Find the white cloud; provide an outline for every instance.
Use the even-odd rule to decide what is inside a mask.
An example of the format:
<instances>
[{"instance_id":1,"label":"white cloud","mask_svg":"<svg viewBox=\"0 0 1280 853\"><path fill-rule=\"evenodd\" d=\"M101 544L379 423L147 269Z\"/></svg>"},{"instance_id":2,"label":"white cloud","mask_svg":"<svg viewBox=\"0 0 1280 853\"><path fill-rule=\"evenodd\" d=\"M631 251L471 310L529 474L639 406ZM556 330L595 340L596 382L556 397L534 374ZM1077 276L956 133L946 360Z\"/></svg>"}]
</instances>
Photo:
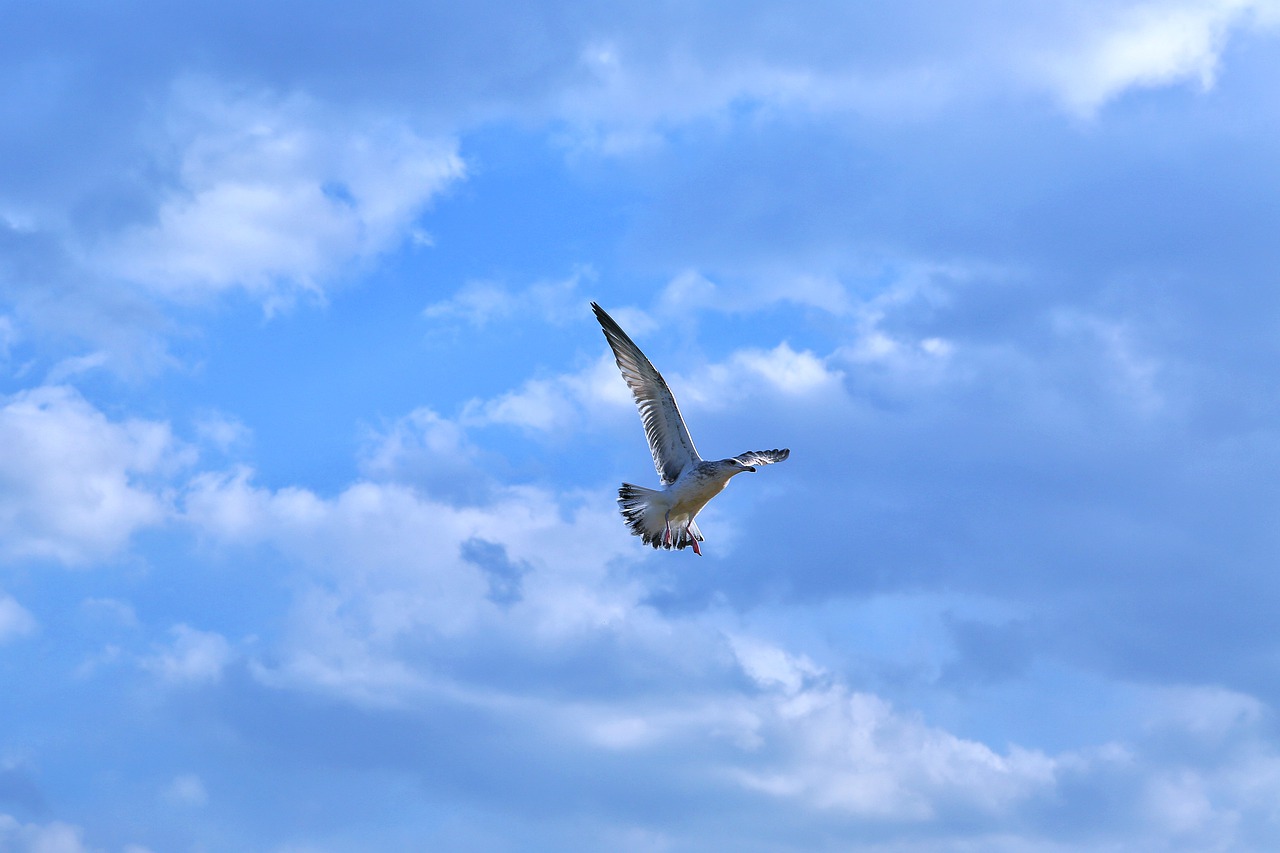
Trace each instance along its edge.
<instances>
[{"instance_id":1,"label":"white cloud","mask_svg":"<svg viewBox=\"0 0 1280 853\"><path fill-rule=\"evenodd\" d=\"M837 811L881 819L930 820L945 805L997 814L1029 797L1054 789L1056 761L1043 753L1013 747L1003 755L978 742L966 740L895 711L883 699L836 685L814 688L773 700L765 709L761 737L786 748L780 766L743 770L737 776L745 786L776 796L796 799L812 809Z\"/></svg>"},{"instance_id":2,"label":"white cloud","mask_svg":"<svg viewBox=\"0 0 1280 853\"><path fill-rule=\"evenodd\" d=\"M477 326L483 326L495 318L508 316L514 312L516 299L508 288L496 282L484 280L467 281L451 298L427 306L422 313L428 318L460 317Z\"/></svg>"},{"instance_id":3,"label":"white cloud","mask_svg":"<svg viewBox=\"0 0 1280 853\"><path fill-rule=\"evenodd\" d=\"M1206 738L1219 739L1236 732L1250 729L1261 722L1267 713L1265 704L1253 696L1219 687L1203 686L1170 686L1147 689L1147 726L1156 731L1175 730Z\"/></svg>"},{"instance_id":4,"label":"white cloud","mask_svg":"<svg viewBox=\"0 0 1280 853\"><path fill-rule=\"evenodd\" d=\"M105 623L127 628L136 628L140 625L135 609L129 602L111 598L87 598L80 603L81 610L88 615Z\"/></svg>"},{"instance_id":5,"label":"white cloud","mask_svg":"<svg viewBox=\"0 0 1280 853\"><path fill-rule=\"evenodd\" d=\"M455 318L462 319L475 326L484 326L496 320L514 317L525 319L531 314L549 323L562 325L582 316L588 300L578 292L582 281L594 282L596 275L590 266L579 266L568 277L556 280L540 280L518 292L499 282L484 280L469 281L449 299L431 304L424 309L424 316L434 319Z\"/></svg>"},{"instance_id":6,"label":"white cloud","mask_svg":"<svg viewBox=\"0 0 1280 853\"><path fill-rule=\"evenodd\" d=\"M393 593L344 590L336 593L320 583L300 592L290 610L290 635L280 649L280 659L269 664L253 660L249 668L259 682L271 687L323 692L366 707L402 707L424 694L431 682L427 674L397 657L389 648L395 640L411 636L412 615L409 611L419 599L415 590L405 588L403 599Z\"/></svg>"},{"instance_id":7,"label":"white cloud","mask_svg":"<svg viewBox=\"0 0 1280 853\"><path fill-rule=\"evenodd\" d=\"M944 808L958 807L990 813L1000 813L1028 798L1051 792L1055 786L1059 761L1042 753L1013 747L1001 755L980 742L964 739L893 709L883 698L850 689L808 659L746 635L733 637L733 650L743 671L766 691L753 708L758 716L756 738L771 746L760 766L743 766L732 773L744 786L781 798L796 800L807 808L848 813L870 818L927 821Z\"/></svg>"},{"instance_id":8,"label":"white cloud","mask_svg":"<svg viewBox=\"0 0 1280 853\"><path fill-rule=\"evenodd\" d=\"M34 617L12 597L0 591L0 644L11 639L27 635L35 631L37 627L37 623Z\"/></svg>"},{"instance_id":9,"label":"white cloud","mask_svg":"<svg viewBox=\"0 0 1280 853\"><path fill-rule=\"evenodd\" d=\"M178 150L177 183L160 205L154 224L139 226L98 249L93 258L101 268L171 298L190 299L235 288L244 289L271 303L302 291L316 291L348 262L378 254L411 235L414 219L431 199L465 174L453 140L423 137L407 123L388 118L339 115L302 96L234 95L213 86L188 82L176 87L165 126L165 146Z\"/></svg>"},{"instance_id":10,"label":"white cloud","mask_svg":"<svg viewBox=\"0 0 1280 853\"><path fill-rule=\"evenodd\" d=\"M810 660L746 634L734 633L730 645L738 664L758 690L724 689L697 694L692 699L682 691L632 701L535 703L528 712L543 720L558 720L557 729L578 742L607 751L669 750L681 744L721 744L711 764L721 779L805 812L855 816L864 819L929 823L946 814L1005 816L1031 799L1054 797L1062 765L1086 771L1091 760L1072 755L1057 758L1013 745L1001 753L978 741L962 738L893 707L877 695L853 690ZM714 660L720 648L713 625L720 619L709 614L700 617L701 625L665 623L678 637L665 652L686 665Z\"/></svg>"},{"instance_id":11,"label":"white cloud","mask_svg":"<svg viewBox=\"0 0 1280 853\"><path fill-rule=\"evenodd\" d=\"M786 303L816 308L837 315L848 314L853 308L847 289L835 276L798 273L790 271L756 274L750 280L738 282L728 291L696 270L684 270L672 278L664 288L657 301L656 310L667 317L679 318L691 310L701 309L730 314L752 312L777 303Z\"/></svg>"},{"instance_id":12,"label":"white cloud","mask_svg":"<svg viewBox=\"0 0 1280 853\"><path fill-rule=\"evenodd\" d=\"M166 424L142 420L112 421L68 387L39 387L9 397L0 408L0 445L7 450L0 458L0 552L8 556L50 558L69 563L82 563L120 551L135 530L163 521L169 510L163 489L144 484L145 477L163 473L186 461L189 455L178 445Z\"/></svg>"},{"instance_id":13,"label":"white cloud","mask_svg":"<svg viewBox=\"0 0 1280 853\"><path fill-rule=\"evenodd\" d=\"M486 401L470 400L463 412L463 421L470 424L506 424L546 432L568 427L577 420L581 409L573 374L552 379L534 379L526 381L521 388Z\"/></svg>"},{"instance_id":14,"label":"white cloud","mask_svg":"<svg viewBox=\"0 0 1280 853\"><path fill-rule=\"evenodd\" d=\"M242 422L233 416L210 410L196 420L195 427L197 437L203 442L224 453L245 445L252 438L251 430Z\"/></svg>"},{"instance_id":15,"label":"white cloud","mask_svg":"<svg viewBox=\"0 0 1280 853\"><path fill-rule=\"evenodd\" d=\"M233 658L232 649L226 638L215 632L200 631L182 623L171 628L172 642L143 661L143 666L168 681L176 683L193 683L212 682L220 679L225 668Z\"/></svg>"},{"instance_id":16,"label":"white cloud","mask_svg":"<svg viewBox=\"0 0 1280 853\"><path fill-rule=\"evenodd\" d=\"M1150 837L1166 839L1184 849L1209 850L1266 849L1266 845L1251 846L1250 822L1257 821L1273 824L1276 816L1275 804L1280 793L1280 763L1270 739L1261 736L1248 743L1248 749L1215 766L1224 757L1220 755L1193 764L1150 767L1143 778L1140 798L1136 806L1137 815L1145 822Z\"/></svg>"},{"instance_id":17,"label":"white cloud","mask_svg":"<svg viewBox=\"0 0 1280 853\"><path fill-rule=\"evenodd\" d=\"M407 483L434 495L460 501L477 501L488 493L494 484L493 476L485 467L483 454L459 423L441 416L423 406L379 430L368 429L360 457L360 469L369 479Z\"/></svg>"},{"instance_id":18,"label":"white cloud","mask_svg":"<svg viewBox=\"0 0 1280 853\"><path fill-rule=\"evenodd\" d=\"M45 376L45 382L52 385L61 384L77 376L101 369L109 364L110 360L109 354L104 351L96 351L85 355L64 358L52 367Z\"/></svg>"},{"instance_id":19,"label":"white cloud","mask_svg":"<svg viewBox=\"0 0 1280 853\"><path fill-rule=\"evenodd\" d=\"M628 390L621 377L611 354L603 354L587 367L573 373L528 380L519 388L487 400L471 400L465 405L459 420L470 426L502 424L546 432L572 429L578 423L634 407Z\"/></svg>"},{"instance_id":20,"label":"white cloud","mask_svg":"<svg viewBox=\"0 0 1280 853\"><path fill-rule=\"evenodd\" d=\"M634 156L661 147L671 129L696 123L729 125L736 119L759 121L783 115L854 116L880 121L915 122L975 100L1046 94L1077 115L1088 116L1128 90L1190 84L1207 90L1214 84L1226 44L1236 33L1269 30L1280 20L1280 5L1273 0L1076 0L1030 4L1001 4L995 14L979 14L963 5L941 11L909 3L893 19L915 19L910 33L880 29L863 14L823 5L793 13L783 28L751 9L718 19L712 12L673 19L657 14L640 26L618 27L584 44L578 59L578 74L553 98L548 111L574 129L573 146L609 156ZM839 33L847 46L837 53L822 44ZM886 43L894 50L892 61L885 57Z\"/></svg>"},{"instance_id":21,"label":"white cloud","mask_svg":"<svg viewBox=\"0 0 1280 853\"><path fill-rule=\"evenodd\" d=\"M519 388L491 399L468 401L459 420L470 426L504 424L544 432L566 433L592 423L634 416L634 403L611 354L607 351L589 366L573 373L528 380ZM701 408L722 410L748 404L761 390L794 400L808 398L839 387L842 377L841 371L828 367L826 360L807 350L796 351L786 341L769 350L747 348L732 353L726 360L684 373L658 366L688 417L691 403Z\"/></svg>"},{"instance_id":22,"label":"white cloud","mask_svg":"<svg viewBox=\"0 0 1280 853\"><path fill-rule=\"evenodd\" d=\"M1146 3L1099 8L1097 23L1086 28L1076 44L1051 46L1036 60L1069 109L1086 116L1131 88L1151 88L1190 82L1207 91L1214 84L1223 48L1233 30L1273 26L1280 17L1280 6L1270 0L1183 0L1179 2Z\"/></svg>"},{"instance_id":23,"label":"white cloud","mask_svg":"<svg viewBox=\"0 0 1280 853\"><path fill-rule=\"evenodd\" d=\"M981 274L999 275L999 271L974 269L944 264L916 264L905 267L885 288L852 308L853 327L848 341L833 354L831 361L861 367L877 366L899 379L920 383L928 383L946 376L956 347L952 342L942 337L921 335L891 329L891 320L905 309L933 308L947 304L952 299L948 287L956 282L966 282Z\"/></svg>"},{"instance_id":24,"label":"white cloud","mask_svg":"<svg viewBox=\"0 0 1280 853\"><path fill-rule=\"evenodd\" d=\"M1057 763L1047 755L1014 747L1001 753L896 711L875 695L850 690L814 661L743 632L731 614L712 612L678 620L667 619L643 603L647 589L616 567L651 556L635 548L604 495L588 495L586 502L536 489L505 487L480 506L456 507L394 484L357 483L330 499L302 491L261 489L243 472L201 480L186 499L188 522L228 545L267 543L303 572L285 638L253 671L261 682L279 689L323 690L360 705L414 707L425 701L457 702L560 733L570 743L587 750L641 752L682 743L720 742L730 749L719 760L723 777L750 790L812 808L879 818L926 821L951 807L998 814L1055 787ZM688 679L681 691L602 699L569 693L551 698L479 672L439 671L432 655L451 661L467 649L485 647L504 657L574 654L600 646L605 639L631 665ZM462 544L476 537L494 544L508 560L524 565L521 597L503 608L490 601L484 573L461 556ZM739 667L756 686L743 692L721 675L727 667Z\"/></svg>"},{"instance_id":25,"label":"white cloud","mask_svg":"<svg viewBox=\"0 0 1280 853\"><path fill-rule=\"evenodd\" d=\"M709 366L706 371L710 386L704 380L689 383L696 391L693 397L708 402L718 397L728 399L748 397L751 391L764 387L784 397L801 398L826 390L839 389L842 377L842 373L828 367L825 360L806 350L796 352L784 341L771 350L746 349L734 353L727 364Z\"/></svg>"},{"instance_id":26,"label":"white cloud","mask_svg":"<svg viewBox=\"0 0 1280 853\"><path fill-rule=\"evenodd\" d=\"M800 691L807 681L821 674L821 669L805 657L794 656L776 646L745 635L730 637L733 652L744 672L760 685L774 689L781 689L784 694L794 694Z\"/></svg>"},{"instance_id":27,"label":"white cloud","mask_svg":"<svg viewBox=\"0 0 1280 853\"><path fill-rule=\"evenodd\" d=\"M857 49L843 51L841 60L819 60L796 45L783 46L762 32L769 27L748 12L715 28L716 40L690 33L677 43L667 38L623 37L593 41L580 54L578 83L561 90L552 111L574 123L577 146L609 156L628 156L653 150L662 144L667 129L698 121L728 119L734 110L745 105L772 112L850 113L878 116L910 116L934 109L955 96L959 73L936 60L905 59L899 67L885 68L859 62ZM837 30L860 25L837 12L828 16L819 10L814 17L798 14L805 25ZM735 31L734 42L747 48L724 51L725 30Z\"/></svg>"},{"instance_id":28,"label":"white cloud","mask_svg":"<svg viewBox=\"0 0 1280 853\"><path fill-rule=\"evenodd\" d=\"M11 815L0 813L0 850L4 853L102 853L101 848L91 847L83 839L83 831L80 827L60 821L54 821L43 824L22 822ZM127 844L122 848L122 853L150 853L148 848L135 844Z\"/></svg>"},{"instance_id":29,"label":"white cloud","mask_svg":"<svg viewBox=\"0 0 1280 853\"><path fill-rule=\"evenodd\" d=\"M164 799L174 804L197 807L206 805L208 801L208 794L203 781L198 775L191 773L177 775L164 790L162 794Z\"/></svg>"},{"instance_id":30,"label":"white cloud","mask_svg":"<svg viewBox=\"0 0 1280 853\"><path fill-rule=\"evenodd\" d=\"M373 703L395 703L423 688L423 676L399 660L395 652L406 637L458 638L508 617L489 597L490 582L480 567L462 558L462 544L477 538L501 547L512 561L529 563L532 568L522 579L522 599L513 607L532 633L549 637L578 631L617 618L638 593L627 586L598 585L610 561L630 545L607 497L595 494L589 508L541 489L511 486L496 490L479 505L457 506L397 483L356 483L331 499L300 489L269 490L255 486L247 469L227 474L198 476L185 500L185 518L197 531L228 546L266 544L303 569L308 580L294 605L289 651L282 666L256 669L266 682L307 684Z\"/></svg>"},{"instance_id":31,"label":"white cloud","mask_svg":"<svg viewBox=\"0 0 1280 853\"><path fill-rule=\"evenodd\" d=\"M1202 830L1214 816L1214 809L1201 779L1196 774L1185 771L1164 774L1150 780L1147 784L1145 810L1147 818L1165 834L1180 835Z\"/></svg>"},{"instance_id":32,"label":"white cloud","mask_svg":"<svg viewBox=\"0 0 1280 853\"><path fill-rule=\"evenodd\" d=\"M724 301L716 284L696 270L685 270L672 278L663 289L658 300L658 309L667 315L678 315L687 311L724 305Z\"/></svg>"},{"instance_id":33,"label":"white cloud","mask_svg":"<svg viewBox=\"0 0 1280 853\"><path fill-rule=\"evenodd\" d=\"M632 562L669 557L638 549L619 523L607 494L567 495L540 489L497 487L481 502L461 507L395 483L356 483L330 498L297 488L275 490L256 486L248 470L198 476L184 502L187 523L224 547L269 546L292 569L296 594L280 643L249 667L260 683L279 690L320 691L359 705L411 709L438 702L481 708L526 738L552 731L576 757L626 753L637 762L695 744L690 764L787 809L863 819L943 824L955 816L1008 818L1026 805L1054 809L1062 776L1087 777L1102 764L1108 774L1121 764L1138 791L1121 805L1154 822L1177 812L1184 822L1160 831L1182 839L1224 838L1231 806L1263 802L1276 791L1277 765L1270 751L1207 776L1150 766L1148 757L1120 751L1054 754L960 736L845 681L805 655L754 636L733 613L712 610L670 619L645 604L649 574L626 571ZM673 674L682 688L601 696L561 684L551 697L538 688L459 663L480 649L525 670L543 653L560 660L604 648L608 656L591 664ZM1185 694L1153 697L1152 706L1185 707L1188 719L1158 724L1184 731L1232 732L1258 726L1263 710L1254 699L1225 691L1189 689ZM523 567L521 597L503 608L490 601L484 572L461 555L463 543L480 538ZM389 440L386 468L394 468L404 448L467 446L458 426L424 409L403 425L410 434ZM170 672L218 672L220 666L184 665L175 641ZM752 682L747 689L724 672L735 667ZM214 635L219 660L227 656L226 644Z\"/></svg>"},{"instance_id":34,"label":"white cloud","mask_svg":"<svg viewBox=\"0 0 1280 853\"><path fill-rule=\"evenodd\" d=\"M0 814L0 849L10 853L89 853L92 849L82 841L82 831L77 827L57 821L46 824L22 823L9 814Z\"/></svg>"}]
</instances>

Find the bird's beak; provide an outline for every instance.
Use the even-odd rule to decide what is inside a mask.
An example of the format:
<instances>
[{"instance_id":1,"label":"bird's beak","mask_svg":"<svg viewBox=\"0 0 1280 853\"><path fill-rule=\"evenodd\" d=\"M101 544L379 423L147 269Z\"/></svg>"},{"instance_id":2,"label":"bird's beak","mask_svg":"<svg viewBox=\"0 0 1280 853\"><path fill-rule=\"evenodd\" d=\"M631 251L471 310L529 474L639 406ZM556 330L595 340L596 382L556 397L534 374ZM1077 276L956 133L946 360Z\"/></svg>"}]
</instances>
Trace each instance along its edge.
<instances>
[{"instance_id":1,"label":"bird's beak","mask_svg":"<svg viewBox=\"0 0 1280 853\"><path fill-rule=\"evenodd\" d=\"M753 466L745 466L745 470L751 472L755 472L756 470L757 469Z\"/></svg>"}]
</instances>

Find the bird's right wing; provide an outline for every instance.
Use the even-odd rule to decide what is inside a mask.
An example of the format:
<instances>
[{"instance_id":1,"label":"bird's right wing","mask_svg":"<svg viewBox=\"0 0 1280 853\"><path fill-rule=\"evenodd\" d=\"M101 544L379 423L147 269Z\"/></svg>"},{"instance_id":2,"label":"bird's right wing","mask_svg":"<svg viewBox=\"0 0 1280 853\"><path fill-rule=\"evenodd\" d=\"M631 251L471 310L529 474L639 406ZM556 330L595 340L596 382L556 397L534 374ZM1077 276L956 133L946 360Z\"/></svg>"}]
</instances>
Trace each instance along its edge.
<instances>
[{"instance_id":1,"label":"bird's right wing","mask_svg":"<svg viewBox=\"0 0 1280 853\"><path fill-rule=\"evenodd\" d=\"M673 395L662 377L647 358L616 322L596 303L592 301L591 306L611 347L622 375L631 391L639 411L657 472L664 486L673 483L684 469L701 460L692 442Z\"/></svg>"},{"instance_id":2,"label":"bird's right wing","mask_svg":"<svg viewBox=\"0 0 1280 853\"><path fill-rule=\"evenodd\" d=\"M740 454L733 458L747 466L755 466L771 464L786 460L789 456L789 449L773 449L775 450L753 451Z\"/></svg>"}]
</instances>

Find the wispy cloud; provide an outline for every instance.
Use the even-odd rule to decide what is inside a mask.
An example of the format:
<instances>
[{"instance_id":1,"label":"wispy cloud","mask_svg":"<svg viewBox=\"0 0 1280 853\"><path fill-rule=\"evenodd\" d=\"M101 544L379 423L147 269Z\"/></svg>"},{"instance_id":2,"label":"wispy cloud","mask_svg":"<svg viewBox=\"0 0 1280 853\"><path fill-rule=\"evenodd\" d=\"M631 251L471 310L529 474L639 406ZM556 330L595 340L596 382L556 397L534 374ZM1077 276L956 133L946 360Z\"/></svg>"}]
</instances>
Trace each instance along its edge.
<instances>
[{"instance_id":1,"label":"wispy cloud","mask_svg":"<svg viewBox=\"0 0 1280 853\"><path fill-rule=\"evenodd\" d=\"M175 804L191 807L201 807L207 805L209 801L209 796L205 785L201 777L193 773L184 773L175 777L162 793L164 799Z\"/></svg>"},{"instance_id":2,"label":"wispy cloud","mask_svg":"<svg viewBox=\"0 0 1280 853\"><path fill-rule=\"evenodd\" d=\"M0 842L16 853L91 853L93 849L83 842L83 832L79 827L58 821L42 824L21 822L9 814L0 814Z\"/></svg>"},{"instance_id":3,"label":"wispy cloud","mask_svg":"<svg viewBox=\"0 0 1280 853\"><path fill-rule=\"evenodd\" d=\"M16 638L27 635L35 631L37 627L37 622L33 615L12 597L0 591L0 644Z\"/></svg>"},{"instance_id":4,"label":"wispy cloud","mask_svg":"<svg viewBox=\"0 0 1280 853\"><path fill-rule=\"evenodd\" d=\"M524 322L531 316L554 325L562 325L579 316L588 297L580 292L581 283L595 281L596 275L589 266L582 266L564 279L536 282L521 290L515 290L498 282L483 280L470 281L449 299L431 304L424 309L424 316L431 319L462 319L474 326L484 326L495 321L515 318Z\"/></svg>"},{"instance_id":5,"label":"wispy cloud","mask_svg":"<svg viewBox=\"0 0 1280 853\"><path fill-rule=\"evenodd\" d=\"M194 684L218 681L232 658L232 647L225 637L215 632L202 631L180 623L170 630L171 642L143 660L143 666L166 681L177 684Z\"/></svg>"},{"instance_id":6,"label":"wispy cloud","mask_svg":"<svg viewBox=\"0 0 1280 853\"><path fill-rule=\"evenodd\" d=\"M504 424L539 431L567 431L598 420L617 421L620 414L634 412L634 404L611 356L606 353L586 368L571 374L527 380L521 387L488 400L470 400L464 408L459 420L473 426ZM746 406L751 395L762 390L769 394L794 399L810 397L824 391L840 392L840 371L828 367L824 359L807 350L796 351L786 341L769 350L746 349L733 353L725 361L704 365L700 370L685 372L669 370L664 373L678 399L712 410Z\"/></svg>"},{"instance_id":7,"label":"wispy cloud","mask_svg":"<svg viewBox=\"0 0 1280 853\"><path fill-rule=\"evenodd\" d=\"M320 293L347 264L383 252L410 236L416 215L436 196L466 173L453 139L425 138L405 123L378 117L353 129L345 119L303 95L229 93L208 80L176 85L157 145L175 152L175 181L160 203L153 225L139 225L107 240L94 251L95 265L164 296L182 300L200 299L232 289L246 290L269 305L302 292Z\"/></svg>"}]
</instances>

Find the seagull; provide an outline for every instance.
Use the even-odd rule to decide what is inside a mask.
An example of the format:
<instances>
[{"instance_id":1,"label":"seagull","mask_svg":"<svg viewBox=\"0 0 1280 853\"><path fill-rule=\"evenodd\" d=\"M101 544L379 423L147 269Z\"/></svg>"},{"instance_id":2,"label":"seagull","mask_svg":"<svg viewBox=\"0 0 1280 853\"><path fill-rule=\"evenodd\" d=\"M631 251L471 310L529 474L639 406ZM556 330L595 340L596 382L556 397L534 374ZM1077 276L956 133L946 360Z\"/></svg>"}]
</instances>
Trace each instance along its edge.
<instances>
[{"instance_id":1,"label":"seagull","mask_svg":"<svg viewBox=\"0 0 1280 853\"><path fill-rule=\"evenodd\" d=\"M711 499L722 491L732 477L744 472L755 472L758 466L781 462L789 457L789 449L753 451L718 461L704 461L696 451L674 397L661 375L621 327L596 303L592 301L591 306L616 359L617 364L638 408L657 472L664 488L657 490L624 483L619 490L618 505L632 533L654 548L679 549L692 546L695 554L702 556L699 544L704 538L695 521L696 516Z\"/></svg>"}]
</instances>

